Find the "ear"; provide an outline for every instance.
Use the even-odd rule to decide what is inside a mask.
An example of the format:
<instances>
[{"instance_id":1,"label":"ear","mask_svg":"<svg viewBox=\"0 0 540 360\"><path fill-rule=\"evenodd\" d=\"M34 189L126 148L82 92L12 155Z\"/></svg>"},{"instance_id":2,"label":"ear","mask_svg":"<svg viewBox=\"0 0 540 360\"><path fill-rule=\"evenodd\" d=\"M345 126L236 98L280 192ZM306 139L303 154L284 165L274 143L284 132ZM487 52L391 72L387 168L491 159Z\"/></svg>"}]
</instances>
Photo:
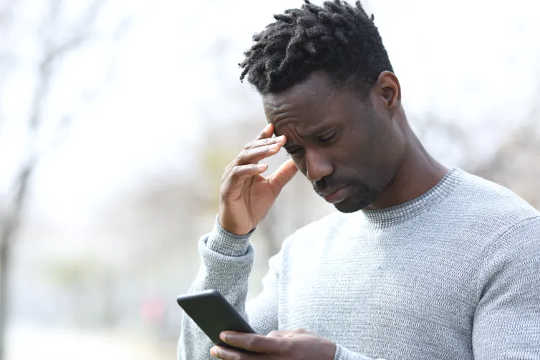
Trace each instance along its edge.
<instances>
[{"instance_id":1,"label":"ear","mask_svg":"<svg viewBox=\"0 0 540 360\"><path fill-rule=\"evenodd\" d=\"M395 74L389 71L382 71L379 75L377 80L373 87L374 94L377 98L378 101L382 101L384 106L389 110L392 111L399 107L401 100L401 91L399 81Z\"/></svg>"}]
</instances>

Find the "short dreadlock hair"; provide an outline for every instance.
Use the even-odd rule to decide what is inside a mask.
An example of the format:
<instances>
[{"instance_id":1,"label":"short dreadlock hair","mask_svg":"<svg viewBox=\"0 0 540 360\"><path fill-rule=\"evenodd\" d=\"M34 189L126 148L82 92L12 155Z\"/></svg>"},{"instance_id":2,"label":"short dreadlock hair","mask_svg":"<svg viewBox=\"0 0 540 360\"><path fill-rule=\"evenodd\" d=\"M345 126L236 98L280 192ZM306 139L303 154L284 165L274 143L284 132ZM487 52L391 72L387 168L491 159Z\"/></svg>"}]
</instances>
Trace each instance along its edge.
<instances>
[{"instance_id":1,"label":"short dreadlock hair","mask_svg":"<svg viewBox=\"0 0 540 360\"><path fill-rule=\"evenodd\" d=\"M351 85L366 94L383 70L393 71L390 61L374 22L374 15L368 16L358 0L355 7L342 0L327 1L321 6L314 5L308 0L300 8L288 9L282 14L274 15L276 21L266 26L265 30L253 36L254 45L245 53L246 59L238 65L243 69L240 80L247 76L249 82L255 86L261 94L276 93L287 89L305 80L312 72L321 70L326 72L336 86Z\"/></svg>"}]
</instances>

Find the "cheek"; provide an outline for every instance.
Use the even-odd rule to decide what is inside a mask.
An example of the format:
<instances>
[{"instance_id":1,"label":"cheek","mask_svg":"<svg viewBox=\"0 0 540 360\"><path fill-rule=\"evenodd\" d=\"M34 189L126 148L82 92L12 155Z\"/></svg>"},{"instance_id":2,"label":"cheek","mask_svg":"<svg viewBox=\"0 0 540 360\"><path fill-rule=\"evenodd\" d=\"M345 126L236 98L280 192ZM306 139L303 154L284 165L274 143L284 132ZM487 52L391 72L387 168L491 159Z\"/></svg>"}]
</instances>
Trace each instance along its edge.
<instances>
[{"instance_id":1,"label":"cheek","mask_svg":"<svg viewBox=\"0 0 540 360\"><path fill-rule=\"evenodd\" d=\"M384 148L384 144L381 143L374 134L369 134L366 132L352 131L346 134L340 156L343 159L349 164L353 165L360 168L377 166L380 163L382 154L380 149Z\"/></svg>"}]
</instances>

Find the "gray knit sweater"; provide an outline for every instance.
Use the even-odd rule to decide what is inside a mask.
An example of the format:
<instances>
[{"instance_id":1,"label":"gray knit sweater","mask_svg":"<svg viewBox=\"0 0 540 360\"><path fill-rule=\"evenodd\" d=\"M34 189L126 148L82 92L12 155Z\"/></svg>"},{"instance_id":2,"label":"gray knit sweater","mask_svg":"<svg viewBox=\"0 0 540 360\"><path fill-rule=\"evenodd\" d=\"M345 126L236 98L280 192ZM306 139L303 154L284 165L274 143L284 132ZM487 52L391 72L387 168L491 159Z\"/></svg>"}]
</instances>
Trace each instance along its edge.
<instances>
[{"instance_id":1,"label":"gray knit sweater","mask_svg":"<svg viewBox=\"0 0 540 360\"><path fill-rule=\"evenodd\" d=\"M291 330L302 328L337 343L335 360L386 359L486 359L540 359L540 213L507 189L455 168L434 187L419 197L400 205L380 210L360 211L350 214L335 213L298 230L284 242L282 248L269 262L270 269L263 280L263 292L245 305L248 279L253 261L253 249L247 236L238 238L218 226L198 243L203 264L190 292L211 288L219 290L247 319L257 332L264 334L276 329ZM178 350L179 359L192 360L209 359L210 340L183 314Z\"/></svg>"}]
</instances>

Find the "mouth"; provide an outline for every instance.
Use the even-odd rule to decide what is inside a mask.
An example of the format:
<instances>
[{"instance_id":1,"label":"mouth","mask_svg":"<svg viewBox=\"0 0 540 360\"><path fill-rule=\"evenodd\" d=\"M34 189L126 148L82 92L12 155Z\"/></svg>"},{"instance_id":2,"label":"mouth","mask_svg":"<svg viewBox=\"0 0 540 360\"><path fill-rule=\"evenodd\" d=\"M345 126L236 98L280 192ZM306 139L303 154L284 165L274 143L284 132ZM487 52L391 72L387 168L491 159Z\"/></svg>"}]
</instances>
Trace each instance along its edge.
<instances>
[{"instance_id":1,"label":"mouth","mask_svg":"<svg viewBox=\"0 0 540 360\"><path fill-rule=\"evenodd\" d=\"M328 202L334 204L341 202L346 199L348 186L344 186L333 191L318 194L321 195Z\"/></svg>"}]
</instances>

